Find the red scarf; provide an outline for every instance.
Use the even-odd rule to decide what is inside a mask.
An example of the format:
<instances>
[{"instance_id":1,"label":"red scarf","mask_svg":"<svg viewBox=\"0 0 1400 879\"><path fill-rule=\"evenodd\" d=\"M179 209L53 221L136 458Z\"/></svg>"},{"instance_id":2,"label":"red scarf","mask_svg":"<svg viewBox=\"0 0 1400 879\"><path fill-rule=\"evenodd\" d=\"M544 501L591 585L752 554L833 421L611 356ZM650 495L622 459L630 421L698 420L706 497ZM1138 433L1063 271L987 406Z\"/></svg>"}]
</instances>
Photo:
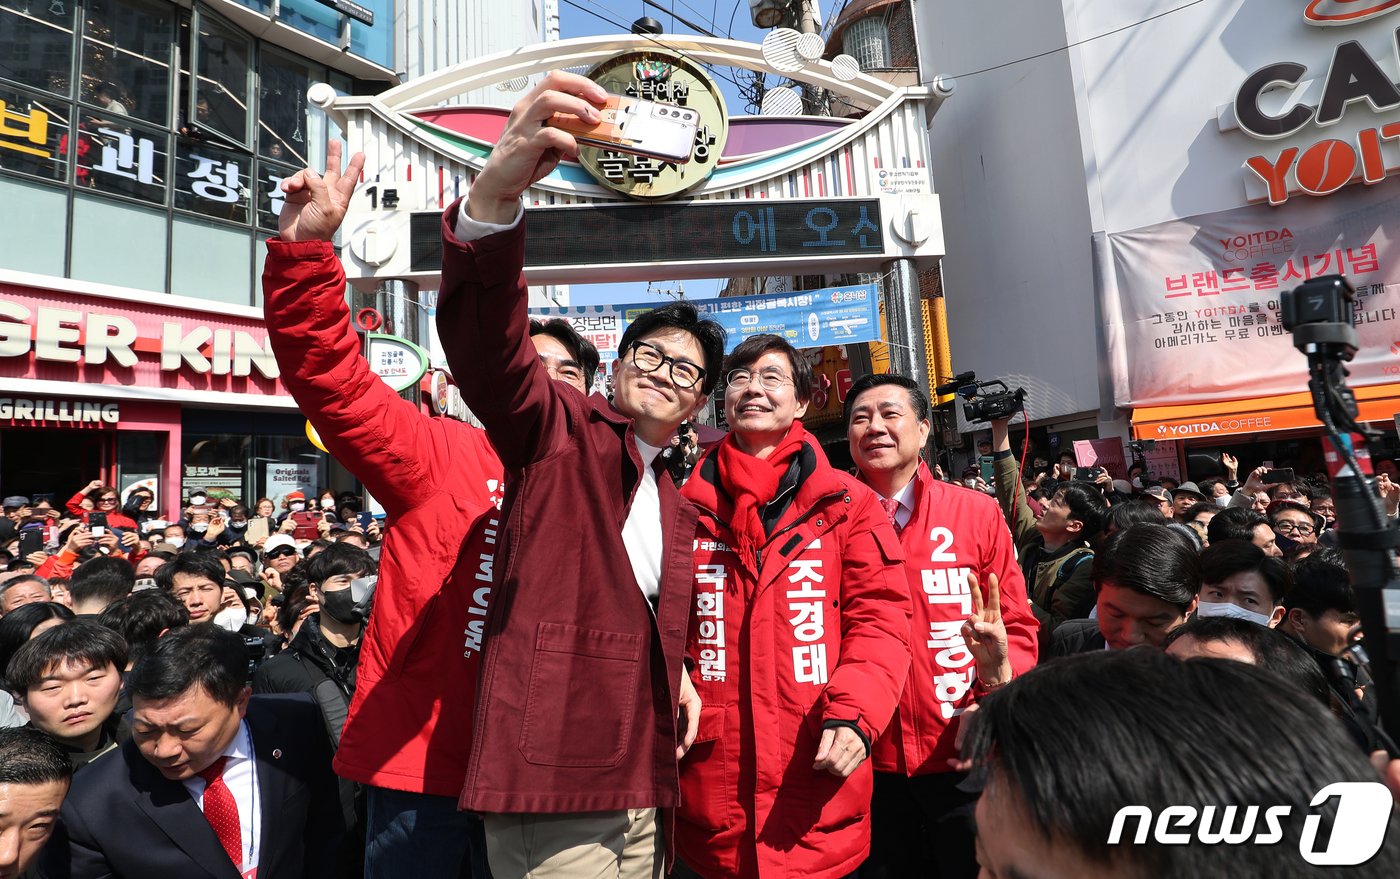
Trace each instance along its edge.
<instances>
[{"instance_id":1,"label":"red scarf","mask_svg":"<svg viewBox=\"0 0 1400 879\"><path fill-rule=\"evenodd\" d=\"M718 446L717 457L718 473L722 486L734 500L734 509L730 526L735 536L736 550L741 560L754 573L758 573L757 552L767 540L760 514L761 509L775 498L781 478L786 472L793 457L801 450L806 432L801 422L795 420L785 436L767 457L761 459L745 452L739 447L733 432L725 436Z\"/></svg>"}]
</instances>

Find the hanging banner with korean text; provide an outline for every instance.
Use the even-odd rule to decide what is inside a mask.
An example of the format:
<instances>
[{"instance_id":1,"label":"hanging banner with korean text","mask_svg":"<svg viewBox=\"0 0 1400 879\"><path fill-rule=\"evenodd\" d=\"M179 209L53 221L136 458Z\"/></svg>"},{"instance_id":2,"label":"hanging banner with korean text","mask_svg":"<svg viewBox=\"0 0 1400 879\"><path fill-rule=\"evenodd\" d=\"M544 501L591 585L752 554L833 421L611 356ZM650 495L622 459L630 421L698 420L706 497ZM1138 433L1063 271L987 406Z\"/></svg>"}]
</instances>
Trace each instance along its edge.
<instances>
[{"instance_id":1,"label":"hanging banner with korean text","mask_svg":"<svg viewBox=\"0 0 1400 879\"><path fill-rule=\"evenodd\" d=\"M1400 381L1400 243L1395 220L1400 214L1400 194L1386 195L1382 187L1353 187L1323 199L1293 199L1285 209L1254 205L1107 235L1096 233L1093 240L1115 405L1121 408L1215 402L1307 391L1307 365L1279 320L1280 294L1318 276L1344 274L1356 290L1355 321L1362 345L1350 367L1350 384L1362 387Z\"/></svg>"},{"instance_id":2,"label":"hanging banner with korean text","mask_svg":"<svg viewBox=\"0 0 1400 879\"><path fill-rule=\"evenodd\" d=\"M779 334L797 349L875 341L881 338L876 285L866 284L772 295L686 300L705 317L716 320L727 332L727 353L750 336L761 334ZM618 341L637 315L666 303L657 302L531 309L532 316L546 319L560 317L568 320L578 332L597 347L604 363L616 360Z\"/></svg>"}]
</instances>

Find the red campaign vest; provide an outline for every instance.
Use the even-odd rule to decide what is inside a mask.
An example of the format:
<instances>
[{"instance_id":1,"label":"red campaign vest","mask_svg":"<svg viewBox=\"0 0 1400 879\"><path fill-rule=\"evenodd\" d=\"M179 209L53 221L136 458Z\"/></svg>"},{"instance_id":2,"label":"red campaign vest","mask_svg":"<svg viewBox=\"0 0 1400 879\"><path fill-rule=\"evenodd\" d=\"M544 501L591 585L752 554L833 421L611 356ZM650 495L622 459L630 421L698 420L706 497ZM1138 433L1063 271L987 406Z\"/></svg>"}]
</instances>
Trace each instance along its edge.
<instances>
[{"instance_id":1,"label":"red campaign vest","mask_svg":"<svg viewBox=\"0 0 1400 879\"><path fill-rule=\"evenodd\" d=\"M876 771L912 776L949 771L948 760L957 756L958 717L977 699L975 663L960 631L972 609L969 574L976 573L986 596L986 574L996 572L1013 671L1018 675L1036 665L1038 624L1030 610L1026 587L1016 559L1012 539L996 501L986 494L933 479L922 461L915 476L914 511L900 534L909 593L913 601L910 637L912 666L893 721L875 745L872 755Z\"/></svg>"}]
</instances>

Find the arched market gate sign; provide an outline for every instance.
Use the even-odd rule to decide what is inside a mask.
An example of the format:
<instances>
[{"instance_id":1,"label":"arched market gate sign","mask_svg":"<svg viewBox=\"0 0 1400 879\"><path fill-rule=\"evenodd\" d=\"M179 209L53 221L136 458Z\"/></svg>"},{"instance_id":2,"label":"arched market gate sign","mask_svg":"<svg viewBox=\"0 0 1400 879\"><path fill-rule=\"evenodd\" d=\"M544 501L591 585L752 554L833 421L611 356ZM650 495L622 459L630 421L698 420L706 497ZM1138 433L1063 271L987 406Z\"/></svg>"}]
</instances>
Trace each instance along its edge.
<instances>
[{"instance_id":1,"label":"arched market gate sign","mask_svg":"<svg viewBox=\"0 0 1400 879\"><path fill-rule=\"evenodd\" d=\"M628 197L647 191L635 181L658 171L644 161L623 166L607 156L591 170L566 162L527 192L527 279L533 284L889 271L906 277L937 262L943 252L942 224L928 166L927 122L947 91L895 86L831 61L770 64L757 44L698 37L616 35L540 44L459 65L371 97L334 95L328 87L312 87L311 99L334 116L347 134L349 150L366 153L365 183L355 194L344 226L347 276L360 287L397 279L433 288L439 283L439 218L442 210L466 190L484 164L505 124L507 112L494 108L449 106L445 102L469 91L537 78L552 69L594 69L620 61L624 79L633 66L642 96L696 105L695 85L681 82L681 72L709 64L744 68L805 82L869 112L859 120L812 116L712 117L701 131L687 174L708 162L709 173L670 199ZM597 165L613 177L604 186Z\"/></svg>"}]
</instances>

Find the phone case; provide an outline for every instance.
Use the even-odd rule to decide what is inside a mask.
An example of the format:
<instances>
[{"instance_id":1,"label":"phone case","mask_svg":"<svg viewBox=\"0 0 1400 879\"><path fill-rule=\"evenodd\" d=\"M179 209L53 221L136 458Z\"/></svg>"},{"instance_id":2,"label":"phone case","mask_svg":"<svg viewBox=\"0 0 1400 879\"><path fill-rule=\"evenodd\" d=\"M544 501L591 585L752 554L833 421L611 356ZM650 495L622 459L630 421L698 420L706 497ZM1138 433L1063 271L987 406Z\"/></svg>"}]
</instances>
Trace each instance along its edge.
<instances>
[{"instance_id":1,"label":"phone case","mask_svg":"<svg viewBox=\"0 0 1400 879\"><path fill-rule=\"evenodd\" d=\"M698 126L699 112L688 108L611 94L600 112L601 119L596 125L587 125L578 117L568 114L556 113L549 121L550 125L569 132L582 144L683 164L689 161Z\"/></svg>"}]
</instances>

